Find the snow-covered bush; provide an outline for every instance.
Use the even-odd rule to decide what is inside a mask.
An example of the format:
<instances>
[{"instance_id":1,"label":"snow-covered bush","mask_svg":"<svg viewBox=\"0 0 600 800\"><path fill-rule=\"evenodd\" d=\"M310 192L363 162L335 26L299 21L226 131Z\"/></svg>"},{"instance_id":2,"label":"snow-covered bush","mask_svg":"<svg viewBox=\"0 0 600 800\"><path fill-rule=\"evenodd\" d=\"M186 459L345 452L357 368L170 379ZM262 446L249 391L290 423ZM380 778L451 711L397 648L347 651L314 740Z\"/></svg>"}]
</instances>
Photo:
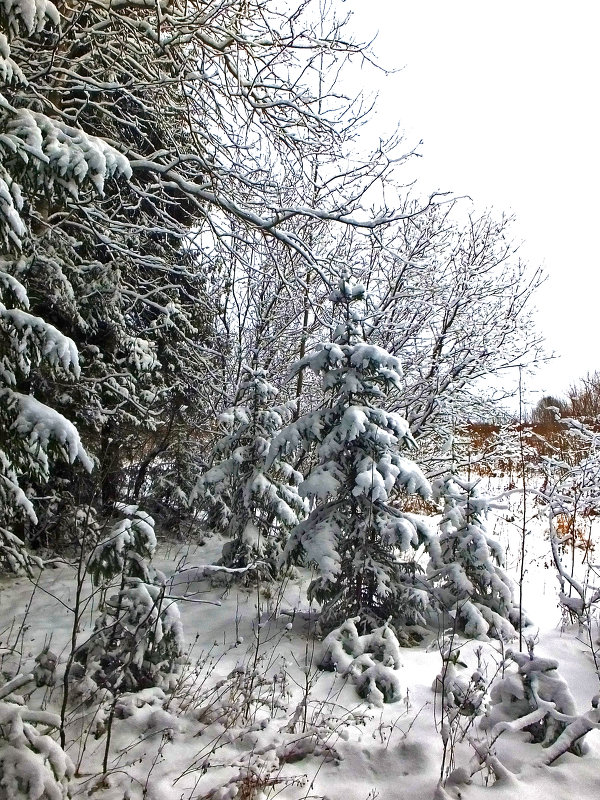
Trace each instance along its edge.
<instances>
[{"instance_id":1,"label":"snow-covered bush","mask_svg":"<svg viewBox=\"0 0 600 800\"><path fill-rule=\"evenodd\" d=\"M514 584L501 567L503 556L502 547L486 533L485 521L489 505L488 499L478 493L478 481L464 481L453 475L435 484L435 495L444 503L439 538L432 538L428 543L429 562L428 578L437 584L437 595L442 605L454 617L458 629L473 637L484 637L489 634L502 639L512 639L519 624L519 608L514 595Z\"/></svg>"},{"instance_id":2,"label":"snow-covered bush","mask_svg":"<svg viewBox=\"0 0 600 800\"><path fill-rule=\"evenodd\" d=\"M273 575L277 571L283 542L287 534L304 515L304 504L297 491L297 485L303 477L281 458L275 457L266 462L271 441L291 415L289 407L272 405L278 391L268 382L264 371L247 369L240 387L239 400L234 407L221 416L221 421L230 431L217 444L214 455L214 465L199 478L192 497L207 514L207 525L225 533L230 539L223 548L222 565L237 568L260 562L268 569L262 573Z\"/></svg>"},{"instance_id":3,"label":"snow-covered bush","mask_svg":"<svg viewBox=\"0 0 600 800\"><path fill-rule=\"evenodd\" d=\"M55 683L55 674L58 661L58 656L50 650L49 646L46 646L35 658L36 665L33 672L34 679L37 686L53 686Z\"/></svg>"},{"instance_id":4,"label":"snow-covered bush","mask_svg":"<svg viewBox=\"0 0 600 800\"><path fill-rule=\"evenodd\" d=\"M252 724L267 717L281 716L286 709L289 698L289 689L287 685L287 674L282 672L272 677L266 677L264 672L268 659L264 654L259 656L256 663L239 663L225 678L218 681L200 698L200 702L194 712L194 716L201 722L208 725L216 723L227 728L237 727L245 721Z\"/></svg>"},{"instance_id":5,"label":"snow-covered bush","mask_svg":"<svg viewBox=\"0 0 600 800\"><path fill-rule=\"evenodd\" d=\"M330 295L335 315L342 318L334 331L332 342L319 343L313 351L294 365L292 375L308 368L321 378L326 400L322 407L301 417L274 438L269 458L271 462L282 454L299 448L314 453L315 465L298 489L309 500L312 509L308 517L295 528L283 554L288 561L303 561L315 567L316 574L308 590L309 598L322 603L321 627L329 631L349 616L360 616L362 626L368 629L380 625L390 617L395 625L402 625L424 597L410 564L403 563L400 555L417 548L429 535L429 529L414 515L402 512L393 503L401 505L403 495L416 493L427 499L431 487L417 465L400 452L415 445L405 419L397 413L386 411L383 406L387 393L402 383L400 361L379 347L366 343L362 315L353 308L363 300L364 288L343 275L336 290Z\"/></svg>"},{"instance_id":6,"label":"snow-covered bush","mask_svg":"<svg viewBox=\"0 0 600 800\"><path fill-rule=\"evenodd\" d=\"M114 692L130 691L155 686L170 687L180 667L184 645L182 623L177 605L166 593L165 576L149 564L156 546L153 519L135 506L119 505L119 509L124 517L115 524L108 538L99 543L90 556L88 568L95 584L107 584L117 578L118 592L105 599L103 612L96 621L94 631L89 640L76 651L76 660L85 666L86 675L100 688L107 688Z\"/></svg>"},{"instance_id":7,"label":"snow-covered bush","mask_svg":"<svg viewBox=\"0 0 600 800\"><path fill-rule=\"evenodd\" d=\"M506 653L518 668L509 671L492 685L490 706L481 724L482 728L490 731L493 739L505 730L524 730L531 735L531 741L546 747L553 745L577 715L575 703L567 682L558 671L558 662L554 659L536 656L533 651L533 645L530 641L527 653ZM581 742L577 740L567 746L571 751L580 755L582 751Z\"/></svg>"},{"instance_id":8,"label":"snow-covered bush","mask_svg":"<svg viewBox=\"0 0 600 800\"><path fill-rule=\"evenodd\" d=\"M69 757L47 731L60 726L60 719L57 715L44 711L32 710L24 703L23 698L15 693L22 686L33 680L33 675L20 675L0 688L0 800L62 800L69 796L69 784L74 772L74 767ZM44 725L45 732L40 734L37 725Z\"/></svg>"},{"instance_id":9,"label":"snow-covered bush","mask_svg":"<svg viewBox=\"0 0 600 800\"><path fill-rule=\"evenodd\" d=\"M231 765L236 771L233 777L202 795L197 796L199 800L232 800L236 797L240 800L251 800L255 798L264 798L275 792L279 793L284 789L291 786L304 787L308 781L306 775L292 776L281 775L282 766L286 763L285 759L280 757L279 752L272 747L264 753L254 751L234 761Z\"/></svg>"},{"instance_id":10,"label":"snow-covered bush","mask_svg":"<svg viewBox=\"0 0 600 800\"><path fill-rule=\"evenodd\" d=\"M401 696L401 686L397 671L401 665L399 643L392 629L387 623L369 633L360 635L356 627L360 622L360 616L348 620L328 634L323 642L319 665L322 669L336 671L341 675L349 677L355 685L359 696L376 705L398 701Z\"/></svg>"},{"instance_id":11,"label":"snow-covered bush","mask_svg":"<svg viewBox=\"0 0 600 800\"><path fill-rule=\"evenodd\" d=\"M473 670L460 658L460 650L447 646L442 652L442 669L434 681L433 689L436 694L440 696L444 713L450 726L458 714L468 717L474 717L482 715L486 709L487 688L481 668Z\"/></svg>"},{"instance_id":12,"label":"snow-covered bush","mask_svg":"<svg viewBox=\"0 0 600 800\"><path fill-rule=\"evenodd\" d=\"M138 578L130 577L124 579L123 585L117 594L105 600L105 610L96 620L94 633L78 653L76 659L85 661L86 672L99 687L107 687L116 692L129 691L155 686L169 688L176 681L184 649L183 631L178 608L175 602L165 595L164 586L145 583Z\"/></svg>"},{"instance_id":13,"label":"snow-covered bush","mask_svg":"<svg viewBox=\"0 0 600 800\"><path fill-rule=\"evenodd\" d=\"M301 732L293 732L285 720L277 719L263 722L258 732L258 726L247 726L243 736L237 734L249 749L236 755L228 767L235 769L233 776L227 769L228 777L220 781L205 793L197 795L200 800L249 800L268 797L273 793L279 793L287 787L305 787L308 781L306 772L295 775L283 770L286 765L295 764L311 758L315 759L314 765L330 762L339 763L342 757L335 746L340 734L340 721L336 719L318 726L309 725Z\"/></svg>"}]
</instances>

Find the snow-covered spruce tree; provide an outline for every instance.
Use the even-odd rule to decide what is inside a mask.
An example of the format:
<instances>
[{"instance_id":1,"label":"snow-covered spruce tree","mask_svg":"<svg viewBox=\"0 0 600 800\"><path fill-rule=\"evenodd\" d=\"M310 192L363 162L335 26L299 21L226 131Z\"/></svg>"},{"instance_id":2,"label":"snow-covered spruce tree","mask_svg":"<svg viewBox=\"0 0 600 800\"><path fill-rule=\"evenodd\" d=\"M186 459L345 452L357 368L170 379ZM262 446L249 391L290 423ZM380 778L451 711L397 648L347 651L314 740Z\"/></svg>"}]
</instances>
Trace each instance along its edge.
<instances>
[{"instance_id":1,"label":"snow-covered spruce tree","mask_svg":"<svg viewBox=\"0 0 600 800\"><path fill-rule=\"evenodd\" d=\"M205 452L200 446L194 447L190 446L190 428L194 417L188 414L186 409L182 409L181 417L170 429L163 433L156 446L142 461L137 470L136 484L134 484L133 499L143 498L152 514L160 520L160 524L173 535L184 534L196 525L197 520L196 511L190 503L190 498L198 480L198 476L206 466L203 456ZM160 458L154 457L159 450Z\"/></svg>"},{"instance_id":2,"label":"snow-covered spruce tree","mask_svg":"<svg viewBox=\"0 0 600 800\"><path fill-rule=\"evenodd\" d=\"M483 637L489 634L502 639L511 639L519 625L519 608L515 596L513 582L502 568L503 554L501 546L486 533L485 522L490 503L487 497L479 495L478 480L466 481L452 475L434 484L434 494L444 505L439 538L432 537L428 545L430 560L428 567L428 578L437 585L437 595L443 607L455 618L458 628L470 636Z\"/></svg>"},{"instance_id":3,"label":"snow-covered spruce tree","mask_svg":"<svg viewBox=\"0 0 600 800\"><path fill-rule=\"evenodd\" d=\"M27 293L21 283L3 271L0 259L0 428L0 564L12 570L27 569L39 561L26 552L22 531L26 522L37 523L36 510L28 495L27 487L30 482L42 484L49 480L51 463L56 458L72 464L77 458L88 470L92 470L93 462L83 448L78 432L69 420L25 390L33 372L39 370L70 383L79 377L77 352L73 342L44 320L30 313Z\"/></svg>"},{"instance_id":4,"label":"snow-covered spruce tree","mask_svg":"<svg viewBox=\"0 0 600 800\"><path fill-rule=\"evenodd\" d=\"M169 141L169 118L141 101L148 98L149 49L140 38L136 64L104 45L111 40L128 41L128 17L139 18L137 10L111 14L104 4L80 12L74 4L61 4L60 14L48 3L51 20L42 25L42 3L12 3L12 11L29 21L35 7L35 24L22 36L24 26L8 26L12 36L11 47L23 79L10 85L6 96L17 112L7 125L12 150L5 164L24 194L22 256L7 262L7 269L26 285L33 312L68 333L80 352L81 381L63 386L46 373L31 375L30 386L40 398L72 419L99 463L91 485L85 479L79 492L84 502L94 494L99 482L103 504L109 508L124 490L123 460L135 463L138 451L153 452L147 441L186 389L192 399L192 365L198 366L199 348L188 343L202 338L203 324L195 325L187 311L193 300L199 310L201 291L189 248L181 248L186 206L181 198L170 227L157 221L164 207L162 190L154 205L147 195L143 208L137 195L148 183L148 176L135 176L129 159L115 149L119 142L135 143L145 156ZM63 495L60 480L36 492L47 497ZM98 91L109 96L110 112L98 96ZM50 501L45 510L50 518L56 502ZM140 137L132 130L132 117L140 127ZM18 158L20 145L26 148L25 158ZM75 487L75 474L64 471ZM103 29L100 45L96 25Z\"/></svg>"},{"instance_id":5,"label":"snow-covered spruce tree","mask_svg":"<svg viewBox=\"0 0 600 800\"><path fill-rule=\"evenodd\" d=\"M207 515L207 525L225 533L230 539L223 548L222 563L229 567L243 567L255 562L260 562L265 566L261 573L274 575L277 571L283 545L290 530L295 527L304 515L305 507L296 487L303 477L279 456L267 459L271 442L292 415L287 405L273 405L278 390L267 381L264 370L246 368L240 386L238 403L221 416L221 421L230 430L216 445L213 466L200 477L193 494L194 499Z\"/></svg>"},{"instance_id":6,"label":"snow-covered spruce tree","mask_svg":"<svg viewBox=\"0 0 600 800\"><path fill-rule=\"evenodd\" d=\"M52 460L59 456L71 464L78 458L89 471L93 466L73 425L53 407L46 404L39 382L61 381L65 390L79 379L80 368L75 343L45 317L34 312L26 283L23 279L37 221L34 196L44 205L52 198L57 210L69 196L75 204L101 194L106 180L115 175L129 173L128 161L108 144L47 116L36 108L27 108L20 101L20 94L27 90L28 82L18 58L13 57L13 45L35 47L37 41L53 39L60 17L55 6L45 0L22 2L15 0L0 7L0 74L3 84L0 96L0 328L0 549L0 563L13 569L30 566L33 562L22 546L25 521L35 524L37 517L27 491L27 483L42 484L48 482Z\"/></svg>"},{"instance_id":7,"label":"snow-covered spruce tree","mask_svg":"<svg viewBox=\"0 0 600 800\"><path fill-rule=\"evenodd\" d=\"M113 692L132 691L153 686L168 688L179 667L183 653L183 631L178 608L175 602L165 594L165 576L150 564L156 545L153 519L137 507L118 504L116 509L124 516L114 526L108 537L96 545L89 559L88 570L95 584L108 586L117 579L118 592L105 599L105 608L96 621L94 631L88 641L76 651L75 659L85 667L86 680L91 678L95 687Z\"/></svg>"},{"instance_id":8,"label":"snow-covered spruce tree","mask_svg":"<svg viewBox=\"0 0 600 800\"><path fill-rule=\"evenodd\" d=\"M400 511L392 503L401 501L402 496L416 493L426 499L430 494L430 486L418 466L400 452L414 445L406 419L381 407L389 391L401 383L400 360L364 340L362 315L355 308L363 300L364 288L343 275L330 297L339 321L331 342L318 344L314 351L293 365L292 376L307 368L320 377L327 400L325 406L301 417L281 432L272 443L270 461L298 448L314 452L315 465L298 490L313 506L309 516L295 528L284 551L287 561L302 560L314 567L316 574L309 587L308 596L322 604L320 619L322 630L329 631L350 617L359 617L362 630L371 630L391 618L397 629L407 622L423 621L420 611L426 603L426 593L415 585L414 564L403 563L400 554L417 547L428 538L429 528L414 515Z\"/></svg>"}]
</instances>

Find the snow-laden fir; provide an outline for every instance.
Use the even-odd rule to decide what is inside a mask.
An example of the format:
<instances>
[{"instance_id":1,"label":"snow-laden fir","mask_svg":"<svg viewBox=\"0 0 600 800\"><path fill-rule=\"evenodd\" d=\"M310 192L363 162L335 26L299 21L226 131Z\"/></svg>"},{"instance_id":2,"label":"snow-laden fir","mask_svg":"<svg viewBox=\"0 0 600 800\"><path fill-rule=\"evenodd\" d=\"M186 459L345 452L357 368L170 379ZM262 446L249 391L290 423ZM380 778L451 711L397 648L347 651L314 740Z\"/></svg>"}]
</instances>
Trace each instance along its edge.
<instances>
[{"instance_id":1,"label":"snow-laden fir","mask_svg":"<svg viewBox=\"0 0 600 800\"><path fill-rule=\"evenodd\" d=\"M225 567L238 568L253 565L266 576L278 574L282 548L287 534L305 514L305 506L296 488L303 476L281 457L268 457L271 442L291 415L291 406L274 404L278 391L267 380L264 370L246 368L239 389L237 404L221 415L221 424L228 430L215 447L212 466L199 477L191 496L192 503L197 504L204 515L207 528L224 532L229 538L223 549L222 562Z\"/></svg>"},{"instance_id":2,"label":"snow-laden fir","mask_svg":"<svg viewBox=\"0 0 600 800\"><path fill-rule=\"evenodd\" d=\"M365 341L360 305L364 302L364 288L344 275L330 297L338 322L331 342L322 343L292 367L292 375L309 368L320 378L326 399L325 406L300 417L275 437L270 450L269 462L300 449L313 453L315 465L299 487L300 494L310 502L310 514L293 530L283 555L288 562L303 560L316 568L308 595L321 604L321 629L329 631L349 617L359 617L361 628L369 630L392 618L397 627L420 621L424 597L414 584L409 554L425 541L429 528L414 515L401 510L402 498L414 494L428 499L431 487L418 466L401 452L415 447L406 419L384 408L387 393L402 382L400 361L384 350Z\"/></svg>"}]
</instances>

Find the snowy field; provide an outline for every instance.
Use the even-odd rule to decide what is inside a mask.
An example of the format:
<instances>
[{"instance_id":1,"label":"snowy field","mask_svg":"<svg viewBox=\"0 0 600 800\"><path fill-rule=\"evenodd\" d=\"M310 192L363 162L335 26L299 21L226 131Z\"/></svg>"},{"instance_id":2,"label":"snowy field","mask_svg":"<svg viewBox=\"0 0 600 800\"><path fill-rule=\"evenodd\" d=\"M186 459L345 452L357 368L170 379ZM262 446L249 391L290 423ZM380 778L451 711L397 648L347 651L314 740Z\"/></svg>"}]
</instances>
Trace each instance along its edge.
<instances>
[{"instance_id":1,"label":"snowy field","mask_svg":"<svg viewBox=\"0 0 600 800\"><path fill-rule=\"evenodd\" d=\"M477 758L495 737L503 705L489 705L493 683L515 672L515 664L507 658L508 648L518 649L518 642L506 644L451 638L451 652L456 663L446 667L445 678L454 680L451 688L471 686L480 708L475 716L462 715L445 730L449 743L444 757L440 683L436 676L444 674L440 636L432 630L418 646L400 649L401 664L394 671L401 699L383 704L361 701L353 678L317 668L324 648L314 635L314 623L305 599L306 573L289 579L282 587L243 585L193 568L218 561L223 541L218 537L209 537L203 547L162 542L155 563L170 576L169 594L186 599L179 602L189 656L171 694L155 688L120 695L116 703L78 702L72 691L67 714L67 750L76 767L73 796L117 799L186 800L193 798L327 798L331 800L401 800L405 798L569 798L594 799L600 796L600 730L588 733L584 756L565 753L549 766L542 763L547 751L524 730L504 730L489 751L501 766L495 771ZM35 657L47 644L59 656L58 685L67 657L72 633L75 586L73 569L63 565L45 570L35 589L27 578L3 578L0 595L0 650L5 676L26 673L35 668ZM533 625L527 631L535 639L534 656L556 659L578 714L586 713L599 689L590 648L583 631L562 619L557 599L557 583L542 520L533 520L528 527L524 603ZM520 525L499 517L488 526L505 547L510 573L517 578ZM28 706L60 713L62 685L37 687L28 698ZM89 598L76 641L85 642L92 629L99 599L85 587L83 595ZM442 771L450 777L443 789L437 785Z\"/></svg>"}]
</instances>

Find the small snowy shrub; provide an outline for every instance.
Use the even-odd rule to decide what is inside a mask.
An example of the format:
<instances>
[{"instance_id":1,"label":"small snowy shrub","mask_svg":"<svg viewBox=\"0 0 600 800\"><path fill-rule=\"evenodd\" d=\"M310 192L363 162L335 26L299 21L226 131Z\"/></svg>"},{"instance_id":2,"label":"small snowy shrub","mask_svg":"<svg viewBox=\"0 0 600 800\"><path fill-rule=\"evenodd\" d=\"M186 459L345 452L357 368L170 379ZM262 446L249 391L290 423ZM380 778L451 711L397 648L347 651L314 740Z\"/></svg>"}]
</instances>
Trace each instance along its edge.
<instances>
[{"instance_id":1,"label":"small snowy shrub","mask_svg":"<svg viewBox=\"0 0 600 800\"><path fill-rule=\"evenodd\" d=\"M355 685L359 696L378 706L399 700L401 696L401 685L396 673L401 665L399 643L394 633L387 623L367 634L359 635L356 625L360 622L360 616L348 620L328 634L323 643L319 667L326 670L334 670L350 678Z\"/></svg>"},{"instance_id":2,"label":"small snowy shrub","mask_svg":"<svg viewBox=\"0 0 600 800\"><path fill-rule=\"evenodd\" d=\"M58 656L49 649L49 647L45 647L35 658L36 665L33 672L34 679L38 687L45 686L53 686L55 683L55 673L58 660Z\"/></svg>"},{"instance_id":3,"label":"small snowy shrub","mask_svg":"<svg viewBox=\"0 0 600 800\"><path fill-rule=\"evenodd\" d=\"M272 653L259 654L255 662L253 653L249 662L241 662L224 678L217 681L212 687L197 698L198 702L193 715L201 722L208 725L218 723L228 729L246 723L251 724L271 718L286 716L290 692L287 672L283 668L272 676L265 675Z\"/></svg>"},{"instance_id":4,"label":"small snowy shrub","mask_svg":"<svg viewBox=\"0 0 600 800\"><path fill-rule=\"evenodd\" d=\"M441 696L444 707L444 712L450 721L458 714L468 717L481 716L486 710L487 687L481 669L471 670L465 662L460 660L460 650L453 650L449 648L442 653L443 666L442 670L435 679L433 687L434 691Z\"/></svg>"},{"instance_id":5,"label":"small snowy shrub","mask_svg":"<svg viewBox=\"0 0 600 800\"><path fill-rule=\"evenodd\" d=\"M444 638L440 645L440 652L442 659L442 669L435 679L432 688L435 694L435 720L436 728L441 736L443 748L441 775L447 786L453 782L470 782L469 772L461 767L455 770L457 747L466 740L474 747L477 754L489 749L486 745L476 741L472 735L476 723L486 711L489 695L488 691L489 685L485 677L487 671L481 646L476 649L477 665L474 670L461 657L461 651L454 646L455 638L454 632L450 637Z\"/></svg>"},{"instance_id":6,"label":"small snowy shrub","mask_svg":"<svg viewBox=\"0 0 600 800\"><path fill-rule=\"evenodd\" d=\"M18 677L0 688L0 800L62 800L69 797L69 782L75 770L71 760L55 740L45 733L40 733L36 726L41 724L47 729L60 727L60 717L48 712L31 710L25 704L22 698L13 692L34 677L30 675Z\"/></svg>"},{"instance_id":7,"label":"small snowy shrub","mask_svg":"<svg viewBox=\"0 0 600 800\"><path fill-rule=\"evenodd\" d=\"M98 686L120 691L132 691L154 686L163 686L167 689L175 681L183 653L183 632L179 612L175 602L164 596L164 586L143 583L139 578L126 578L122 589L115 595L106 600L104 613L95 622L95 631L81 651L81 657L85 659L86 669Z\"/></svg>"},{"instance_id":8,"label":"small snowy shrub","mask_svg":"<svg viewBox=\"0 0 600 800\"><path fill-rule=\"evenodd\" d=\"M221 417L221 422L230 430L218 443L214 455L214 465L200 477L192 496L207 516L207 525L225 533L229 538L223 549L221 563L227 567L238 568L257 562L263 567L261 572L264 577L272 576L278 571L282 546L289 531L296 526L305 513L304 503L296 490L302 476L282 459L275 457L266 462L271 441L291 415L289 407L273 405L277 390L267 381L265 371L246 369L238 403Z\"/></svg>"},{"instance_id":9,"label":"small snowy shrub","mask_svg":"<svg viewBox=\"0 0 600 800\"><path fill-rule=\"evenodd\" d=\"M282 767L286 762L278 757L278 753L272 749L265 754L253 752L233 762L231 766L237 770L236 774L224 783L212 789L205 794L198 795L198 800L251 800L260 800L279 793L284 789L292 786L305 787L308 778L304 775L296 776L285 776L281 774Z\"/></svg>"},{"instance_id":10,"label":"small snowy shrub","mask_svg":"<svg viewBox=\"0 0 600 800\"><path fill-rule=\"evenodd\" d=\"M108 538L98 544L90 556L89 570L95 583L101 584L117 578L119 582L118 592L106 599L104 611L96 621L94 632L86 644L78 649L76 660L85 665L86 673L98 687L120 692L137 690L153 686L168 688L174 680L183 656L183 633L178 607L165 593L165 577L148 563L156 547L153 519L135 506L118 505L125 518L115 524Z\"/></svg>"},{"instance_id":11,"label":"small snowy shrub","mask_svg":"<svg viewBox=\"0 0 600 800\"><path fill-rule=\"evenodd\" d=\"M510 671L493 685L491 692L491 705L482 723L482 729L490 730L494 738L504 730L524 730L530 734L532 742L541 743L545 748L556 742L576 714L575 703L567 683L558 672L558 662L553 659L535 656L530 642L529 653L507 653L508 657L517 665L517 671ZM582 753L581 742L574 742L570 750L578 755Z\"/></svg>"},{"instance_id":12,"label":"small snowy shrub","mask_svg":"<svg viewBox=\"0 0 600 800\"><path fill-rule=\"evenodd\" d=\"M458 630L477 638L489 635L504 639L514 638L519 622L519 607L515 600L513 582L501 567L503 555L501 546L487 535L485 524L489 503L488 499L479 494L476 481L463 481L453 475L437 483L434 487L435 495L445 504L438 538L432 537L428 544L430 559L428 571L429 579L437 584L437 595L442 604L456 620Z\"/></svg>"}]
</instances>

